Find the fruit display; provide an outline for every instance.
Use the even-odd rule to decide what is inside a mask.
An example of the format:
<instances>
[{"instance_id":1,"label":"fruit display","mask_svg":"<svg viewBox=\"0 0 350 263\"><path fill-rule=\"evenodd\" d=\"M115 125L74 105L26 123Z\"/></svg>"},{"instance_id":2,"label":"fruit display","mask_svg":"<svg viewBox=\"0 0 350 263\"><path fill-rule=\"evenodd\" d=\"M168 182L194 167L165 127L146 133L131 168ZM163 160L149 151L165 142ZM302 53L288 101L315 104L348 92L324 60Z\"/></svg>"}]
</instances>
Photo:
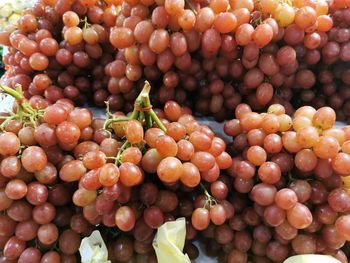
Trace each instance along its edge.
<instances>
[{"instance_id":1,"label":"fruit display","mask_svg":"<svg viewBox=\"0 0 350 263\"><path fill-rule=\"evenodd\" d=\"M39 0L22 12L17 23L0 32L0 43L9 51L3 56L6 72L1 78L0 91L16 100L11 111L0 112L0 262L80 262L79 247L83 238L98 230L106 243L110 262L151 263L158 261L152 244L158 228L167 222L182 218L186 219L186 238L184 252L194 261L199 255L198 242L206 254L220 262L237 263L253 263L282 262L289 257L302 254L322 254L332 256L343 263L348 263L350 234L350 126L338 127L335 120L350 122L350 72L346 64L350 59L350 2L346 0L294 0L290 1L260 0ZM222 132L226 133L226 140L210 127L200 122L199 116L209 116L224 122ZM106 114L104 118L96 117L91 109L97 106Z\"/></svg>"},{"instance_id":2,"label":"fruit display","mask_svg":"<svg viewBox=\"0 0 350 263\"><path fill-rule=\"evenodd\" d=\"M40 0L22 16L15 31L1 32L0 43L12 47L4 62L11 68L6 75L6 84L12 88L16 82L22 84L26 97L41 96L52 102L64 97L73 100L76 105L82 105L87 101L103 108L107 99L112 110L131 111L133 102L146 78L154 87L152 97L155 105L164 105L169 99L195 109L196 113L213 116L218 120L230 119L235 108L240 102L246 102L259 112L272 103L281 103L291 115L294 106L300 106L300 101L311 102L316 108L327 101L323 96L317 96L322 90L323 83L327 84L325 89L336 93L330 100L340 108L339 96L342 85L333 91L338 82L328 74L327 68L348 61L348 9L346 0L337 0L330 3L324 0L286 1L269 0L256 2L252 0L237 1L219 0L208 1L172 0L163 1L143 0L114 1L80 0L75 1L53 0ZM347 71L339 69L341 76L346 81ZM340 119L346 114L339 113ZM349 104L344 101L344 107Z\"/></svg>"},{"instance_id":3,"label":"fruit display","mask_svg":"<svg viewBox=\"0 0 350 263\"><path fill-rule=\"evenodd\" d=\"M287 258L291 250L296 254L324 254L333 255L342 262L348 262L347 257L349 251L341 251L347 240L346 221L350 219L349 212L349 173L350 156L347 147L349 140L349 127L339 128L334 126L336 118L335 111L329 107L322 107L317 110L310 106L303 106L296 110L292 118L285 113L285 109L280 104L274 104L269 107L266 113L254 113L248 104L239 104L235 111L236 118L225 123L224 131L234 138L232 144L228 147L233 158L233 163L228 172L230 176L234 178L233 187L235 191L239 193L232 202L235 208L235 215L229 223L232 229L243 235L245 242L240 240L242 246L246 249L246 253L252 253L258 257L264 256L275 262L281 262Z\"/></svg>"}]
</instances>

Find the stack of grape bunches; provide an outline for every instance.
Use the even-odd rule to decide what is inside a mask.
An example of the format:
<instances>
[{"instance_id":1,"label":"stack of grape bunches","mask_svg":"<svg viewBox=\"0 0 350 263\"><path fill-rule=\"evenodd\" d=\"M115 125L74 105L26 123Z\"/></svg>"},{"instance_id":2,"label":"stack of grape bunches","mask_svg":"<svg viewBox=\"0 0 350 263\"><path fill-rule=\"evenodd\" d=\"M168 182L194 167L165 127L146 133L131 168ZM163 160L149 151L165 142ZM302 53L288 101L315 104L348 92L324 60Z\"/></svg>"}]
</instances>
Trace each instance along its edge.
<instances>
[{"instance_id":1,"label":"stack of grape bunches","mask_svg":"<svg viewBox=\"0 0 350 263\"><path fill-rule=\"evenodd\" d=\"M164 223L182 217L186 217L186 252L192 260L198 257L198 248L192 243L199 240L207 254L220 262L237 263L281 262L291 255L314 253L332 255L344 263L348 262L350 231L350 127L335 127L336 119L347 120L350 106L349 70L344 62L350 61L350 1L298 0L293 1L267 0L185 0L39 0L33 7L23 12L16 29L0 32L0 44L8 46L8 53L4 57L7 70L1 81L0 90L16 100L12 111L0 114L0 262L80 262L79 247L82 239L97 229L103 235L111 262L148 263L158 262L152 244L157 229ZM226 121L223 131L234 140L228 144L209 127L196 120L197 113ZM105 107L106 118L95 118L88 106Z\"/></svg>"}]
</instances>

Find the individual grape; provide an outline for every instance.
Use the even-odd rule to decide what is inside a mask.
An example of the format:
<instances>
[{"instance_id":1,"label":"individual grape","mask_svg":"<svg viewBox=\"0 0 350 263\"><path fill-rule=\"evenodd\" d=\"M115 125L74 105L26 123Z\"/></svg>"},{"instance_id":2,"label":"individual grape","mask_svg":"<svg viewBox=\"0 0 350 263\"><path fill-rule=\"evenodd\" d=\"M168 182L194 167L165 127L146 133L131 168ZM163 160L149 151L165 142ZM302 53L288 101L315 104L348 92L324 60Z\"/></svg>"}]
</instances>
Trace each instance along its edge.
<instances>
[{"instance_id":1,"label":"individual grape","mask_svg":"<svg viewBox=\"0 0 350 263\"><path fill-rule=\"evenodd\" d=\"M130 121L128 121L125 128L125 135L127 139L130 143L135 144L141 142L143 139L143 128L139 121L133 120Z\"/></svg>"},{"instance_id":2,"label":"individual grape","mask_svg":"<svg viewBox=\"0 0 350 263\"><path fill-rule=\"evenodd\" d=\"M120 176L120 180L122 184L128 187L130 187L138 185L142 182L143 178L143 174L142 172L137 165L133 164L134 163L124 162L119 168Z\"/></svg>"},{"instance_id":3,"label":"individual grape","mask_svg":"<svg viewBox=\"0 0 350 263\"><path fill-rule=\"evenodd\" d=\"M47 157L43 149L37 146L31 146L27 148L26 148L22 153L21 159L23 167L29 172L37 172L43 169L47 163Z\"/></svg>"},{"instance_id":4,"label":"individual grape","mask_svg":"<svg viewBox=\"0 0 350 263\"><path fill-rule=\"evenodd\" d=\"M274 133L268 135L264 138L263 145L266 152L270 154L276 154L281 152L283 147L282 138L278 135Z\"/></svg>"},{"instance_id":5,"label":"individual grape","mask_svg":"<svg viewBox=\"0 0 350 263\"><path fill-rule=\"evenodd\" d=\"M297 202L298 200L298 198L295 192L294 191L287 188L283 188L276 193L275 199L276 205L285 210L291 209Z\"/></svg>"},{"instance_id":6,"label":"individual grape","mask_svg":"<svg viewBox=\"0 0 350 263\"><path fill-rule=\"evenodd\" d=\"M297 235L298 233L298 229L290 225L286 219L282 224L278 225L275 229L276 233L284 239L286 240L290 240L294 239Z\"/></svg>"},{"instance_id":7,"label":"individual grape","mask_svg":"<svg viewBox=\"0 0 350 263\"><path fill-rule=\"evenodd\" d=\"M150 43L148 43L151 50L157 54L161 54L164 50L165 51L170 41L170 39L169 35L167 31L163 29L158 29L154 30L150 37L149 42Z\"/></svg>"},{"instance_id":8,"label":"individual grape","mask_svg":"<svg viewBox=\"0 0 350 263\"><path fill-rule=\"evenodd\" d=\"M87 190L83 188L77 189L74 193L72 198L73 202L75 205L83 207L88 205L95 201L95 200L97 196L97 192L92 190Z\"/></svg>"},{"instance_id":9,"label":"individual grape","mask_svg":"<svg viewBox=\"0 0 350 263\"><path fill-rule=\"evenodd\" d=\"M131 259L132 259L134 251L132 242L130 238L126 237L121 237L117 239L113 246L113 252L115 257L125 262L130 260Z\"/></svg>"},{"instance_id":10,"label":"individual grape","mask_svg":"<svg viewBox=\"0 0 350 263\"><path fill-rule=\"evenodd\" d=\"M16 222L6 215L2 215L0 218L0 232L1 236L6 237L8 237L14 234L15 233L16 223Z\"/></svg>"},{"instance_id":11,"label":"individual grape","mask_svg":"<svg viewBox=\"0 0 350 263\"><path fill-rule=\"evenodd\" d=\"M8 156L10 157L4 158L1 162L0 167L0 171L3 176L6 177L14 177L20 173L21 167L21 163L19 159L17 157L13 156Z\"/></svg>"},{"instance_id":12,"label":"individual grape","mask_svg":"<svg viewBox=\"0 0 350 263\"><path fill-rule=\"evenodd\" d=\"M287 211L287 219L289 224L298 229L303 229L309 226L312 222L313 218L311 213L309 209L304 205L300 203L296 203L295 206L288 210Z\"/></svg>"},{"instance_id":13,"label":"individual grape","mask_svg":"<svg viewBox=\"0 0 350 263\"><path fill-rule=\"evenodd\" d=\"M18 260L19 263L30 262L40 262L41 258L41 253L39 249L33 247L29 247L24 250Z\"/></svg>"},{"instance_id":14,"label":"individual grape","mask_svg":"<svg viewBox=\"0 0 350 263\"><path fill-rule=\"evenodd\" d=\"M306 6L299 8L295 15L295 24L301 28L304 29L308 28L315 24L315 23L317 19L317 15L316 10L315 11L312 7Z\"/></svg>"},{"instance_id":15,"label":"individual grape","mask_svg":"<svg viewBox=\"0 0 350 263\"><path fill-rule=\"evenodd\" d=\"M342 189L338 188L339 189L336 188L329 193L328 198L328 202L330 206L334 211L339 212L344 212L348 210L349 208L349 206L347 202L349 198L348 194Z\"/></svg>"},{"instance_id":16,"label":"individual grape","mask_svg":"<svg viewBox=\"0 0 350 263\"><path fill-rule=\"evenodd\" d=\"M178 17L178 22L182 29L185 31L191 30L195 25L196 21L196 17L192 10L188 9L185 9L182 14Z\"/></svg>"},{"instance_id":17,"label":"individual grape","mask_svg":"<svg viewBox=\"0 0 350 263\"><path fill-rule=\"evenodd\" d=\"M18 239L17 237L13 236L14 237L10 237L6 243L4 248L3 253L6 258L10 260L14 260L18 259L26 247L25 242Z\"/></svg>"},{"instance_id":18,"label":"individual grape","mask_svg":"<svg viewBox=\"0 0 350 263\"><path fill-rule=\"evenodd\" d=\"M347 240L349 239L349 227L348 229L349 223L348 225L349 220L349 216L348 215L344 215L338 218L337 219L335 223L335 227L338 233Z\"/></svg>"},{"instance_id":19,"label":"individual grape","mask_svg":"<svg viewBox=\"0 0 350 263\"><path fill-rule=\"evenodd\" d=\"M310 148L316 146L320 144L319 140L320 140L319 136L318 131L315 127L304 127L306 128L301 128L297 133L297 134L296 138L299 145L304 148Z\"/></svg>"},{"instance_id":20,"label":"individual grape","mask_svg":"<svg viewBox=\"0 0 350 263\"><path fill-rule=\"evenodd\" d=\"M335 226L333 225L327 225L323 227L322 232L322 237L327 246L334 249L337 249L343 246L345 242L345 240L337 231Z\"/></svg>"},{"instance_id":21,"label":"individual grape","mask_svg":"<svg viewBox=\"0 0 350 263\"><path fill-rule=\"evenodd\" d=\"M185 185L189 187L194 187L198 185L200 183L201 177L200 173L197 167L191 163L189 162L185 162L187 163L183 163L183 173L181 177L180 176L180 181Z\"/></svg>"},{"instance_id":22,"label":"individual grape","mask_svg":"<svg viewBox=\"0 0 350 263\"><path fill-rule=\"evenodd\" d=\"M254 34L254 27L249 24L245 23L240 25L237 27L236 32L235 38L238 45L244 46L248 44L252 39Z\"/></svg>"},{"instance_id":23,"label":"individual grape","mask_svg":"<svg viewBox=\"0 0 350 263\"><path fill-rule=\"evenodd\" d=\"M291 183L289 187L296 193L299 202L302 203L306 202L311 196L312 192L312 189L309 183L305 181L301 180L295 180L295 181Z\"/></svg>"},{"instance_id":24,"label":"individual grape","mask_svg":"<svg viewBox=\"0 0 350 263\"><path fill-rule=\"evenodd\" d=\"M151 207L145 209L144 212L143 216L146 224L150 227L154 229L156 229L161 226L164 222L164 217L163 213L159 207L155 206L151 206Z\"/></svg>"},{"instance_id":25,"label":"individual grape","mask_svg":"<svg viewBox=\"0 0 350 263\"><path fill-rule=\"evenodd\" d=\"M260 128L263 119L260 115L260 114L253 112L249 112L245 114L244 114L240 120L240 124L242 129L245 131L251 131L249 130Z\"/></svg>"},{"instance_id":26,"label":"individual grape","mask_svg":"<svg viewBox=\"0 0 350 263\"><path fill-rule=\"evenodd\" d=\"M33 239L37 236L37 231L39 227L39 223L38 225L34 220L28 220L26 221L25 221L18 223L15 230L15 234L17 238L23 241L29 241Z\"/></svg>"},{"instance_id":27,"label":"individual grape","mask_svg":"<svg viewBox=\"0 0 350 263\"><path fill-rule=\"evenodd\" d=\"M279 117L274 114L268 114L264 116L261 123L261 127L267 134L276 133L280 128L280 123L278 118Z\"/></svg>"},{"instance_id":28,"label":"individual grape","mask_svg":"<svg viewBox=\"0 0 350 263\"><path fill-rule=\"evenodd\" d=\"M268 104L271 100L273 96L273 86L269 83L263 83L259 85L256 91L256 98L258 103L262 105L264 105Z\"/></svg>"},{"instance_id":29,"label":"individual grape","mask_svg":"<svg viewBox=\"0 0 350 263\"><path fill-rule=\"evenodd\" d=\"M82 161L77 160L73 160L64 164L59 173L60 178L64 181L68 182L77 181L86 173L86 169Z\"/></svg>"},{"instance_id":30,"label":"individual grape","mask_svg":"<svg viewBox=\"0 0 350 263\"><path fill-rule=\"evenodd\" d=\"M117 227L123 231L127 232L134 228L135 224L135 215L133 211L130 207L126 206L121 206L123 207L118 208L115 215L115 219Z\"/></svg>"},{"instance_id":31,"label":"individual grape","mask_svg":"<svg viewBox=\"0 0 350 263\"><path fill-rule=\"evenodd\" d=\"M14 155L18 152L20 145L20 141L19 139L14 133L10 132L5 132L1 134L0 135L0 154L4 156L13 155Z\"/></svg>"},{"instance_id":32,"label":"individual grape","mask_svg":"<svg viewBox=\"0 0 350 263\"><path fill-rule=\"evenodd\" d=\"M330 30L333 26L333 21L331 17L325 14L324 14L317 17L317 29L321 32L326 32Z\"/></svg>"},{"instance_id":33,"label":"individual grape","mask_svg":"<svg viewBox=\"0 0 350 263\"><path fill-rule=\"evenodd\" d=\"M98 179L99 183L103 186L110 187L114 185L118 182L120 175L120 171L117 166L111 163L107 163L102 166L98 173Z\"/></svg>"},{"instance_id":34,"label":"individual grape","mask_svg":"<svg viewBox=\"0 0 350 263\"><path fill-rule=\"evenodd\" d=\"M312 121L314 126L318 127L322 129L327 129L332 128L335 122L336 116L336 115L333 109L329 107L323 107L319 109L318 109L314 115Z\"/></svg>"},{"instance_id":35,"label":"individual grape","mask_svg":"<svg viewBox=\"0 0 350 263\"><path fill-rule=\"evenodd\" d=\"M78 26L80 22L80 20L78 14L72 11L68 11L63 14L62 19L65 26L69 27Z\"/></svg>"},{"instance_id":36,"label":"individual grape","mask_svg":"<svg viewBox=\"0 0 350 263\"><path fill-rule=\"evenodd\" d=\"M210 221L210 214L208 210L204 208L196 208L193 212L192 214L191 221L194 228L198 230L202 230L206 229L209 225Z\"/></svg>"},{"instance_id":37,"label":"individual grape","mask_svg":"<svg viewBox=\"0 0 350 263\"><path fill-rule=\"evenodd\" d=\"M27 193L28 188L25 182L19 179L12 179L12 180L8 182L5 189L5 193L10 199L14 200L18 200L23 198Z\"/></svg>"},{"instance_id":38,"label":"individual grape","mask_svg":"<svg viewBox=\"0 0 350 263\"><path fill-rule=\"evenodd\" d=\"M56 134L57 138L61 143L70 144L77 142L79 138L81 133L79 128L75 123L67 121L63 121L65 122L61 122L56 128Z\"/></svg>"},{"instance_id":39,"label":"individual grape","mask_svg":"<svg viewBox=\"0 0 350 263\"><path fill-rule=\"evenodd\" d=\"M176 156L178 149L178 147L175 141L172 137L165 135L161 136L156 140L156 148L159 154L160 154L165 157L167 157Z\"/></svg>"},{"instance_id":40,"label":"individual grape","mask_svg":"<svg viewBox=\"0 0 350 263\"><path fill-rule=\"evenodd\" d=\"M274 13L274 17L276 21L278 21L279 26L281 27L285 27L289 25L294 21L295 17L295 10L290 6L286 4L281 4L280 6L279 4Z\"/></svg>"},{"instance_id":41,"label":"individual grape","mask_svg":"<svg viewBox=\"0 0 350 263\"><path fill-rule=\"evenodd\" d=\"M286 213L283 209L276 205L271 205L267 207L266 207L263 214L264 218L268 225L272 226L276 226L275 227L281 224L285 221Z\"/></svg>"},{"instance_id":42,"label":"individual grape","mask_svg":"<svg viewBox=\"0 0 350 263\"><path fill-rule=\"evenodd\" d=\"M255 43L261 48L265 46L272 40L273 36L273 31L272 27L268 24L267 23L265 24L261 24L256 27L252 35L252 38Z\"/></svg>"},{"instance_id":43,"label":"individual grape","mask_svg":"<svg viewBox=\"0 0 350 263\"><path fill-rule=\"evenodd\" d=\"M172 16L177 16L181 15L184 10L185 5L185 1L175 0L165 0L164 2L164 6L167 13Z\"/></svg>"},{"instance_id":44,"label":"individual grape","mask_svg":"<svg viewBox=\"0 0 350 263\"><path fill-rule=\"evenodd\" d=\"M302 150L296 154L294 161L297 168L303 172L307 172L311 171L316 168L317 162L317 157L313 151L309 149L304 149Z\"/></svg>"},{"instance_id":45,"label":"individual grape","mask_svg":"<svg viewBox=\"0 0 350 263\"><path fill-rule=\"evenodd\" d=\"M191 162L195 165L196 165L200 172L204 172L208 171L215 166L215 159L210 153L202 151L199 151L194 153L191 159Z\"/></svg>"},{"instance_id":46,"label":"individual grape","mask_svg":"<svg viewBox=\"0 0 350 263\"><path fill-rule=\"evenodd\" d=\"M215 18L214 13L212 9L208 7L203 7L205 8L202 8L198 11L196 19L194 28L199 32L203 32L211 27L213 23Z\"/></svg>"},{"instance_id":47,"label":"individual grape","mask_svg":"<svg viewBox=\"0 0 350 263\"><path fill-rule=\"evenodd\" d=\"M57 227L54 224L50 223L49 224L45 224L40 226L38 230L38 239L42 244L46 245L50 245L54 243L58 238L58 236L59 236Z\"/></svg>"},{"instance_id":48,"label":"individual grape","mask_svg":"<svg viewBox=\"0 0 350 263\"><path fill-rule=\"evenodd\" d=\"M271 185L263 183L261 183L254 186L251 192L251 197L254 201L260 205L262 205L266 206L272 204L274 201L275 196L276 192L277 192L275 187Z\"/></svg>"},{"instance_id":49,"label":"individual grape","mask_svg":"<svg viewBox=\"0 0 350 263\"><path fill-rule=\"evenodd\" d=\"M61 251L66 254L70 255L74 254L79 250L80 242L81 241L80 238L79 234L71 230L65 230L64 232L60 234L59 241L58 239L59 245L60 251Z\"/></svg>"},{"instance_id":50,"label":"individual grape","mask_svg":"<svg viewBox=\"0 0 350 263\"><path fill-rule=\"evenodd\" d=\"M218 15L215 19L214 23L214 27L221 33L228 33L234 31L237 26L237 20L236 16L232 13L228 12L222 12L218 14Z\"/></svg>"},{"instance_id":51,"label":"individual grape","mask_svg":"<svg viewBox=\"0 0 350 263\"><path fill-rule=\"evenodd\" d=\"M50 203L46 202L33 208L32 214L34 221L39 224L45 224L49 223L54 219L56 211L54 206Z\"/></svg>"},{"instance_id":52,"label":"individual grape","mask_svg":"<svg viewBox=\"0 0 350 263\"><path fill-rule=\"evenodd\" d=\"M146 172L151 173L155 173L159 164L162 159L161 155L158 153L156 149L149 149L144 155L141 162L142 166L142 167Z\"/></svg>"},{"instance_id":53,"label":"individual grape","mask_svg":"<svg viewBox=\"0 0 350 263\"><path fill-rule=\"evenodd\" d=\"M189 135L189 140L192 144L194 147L196 151L205 151L210 149L212 141L210 137L203 133L198 131L195 131Z\"/></svg>"},{"instance_id":54,"label":"individual grape","mask_svg":"<svg viewBox=\"0 0 350 263\"><path fill-rule=\"evenodd\" d=\"M337 153L335 157L333 158L332 162L332 166L334 170L338 173L342 175L344 175L348 174L350 168L349 163L350 165L349 159L350 161L350 155L340 152L341 153Z\"/></svg>"},{"instance_id":55,"label":"individual grape","mask_svg":"<svg viewBox=\"0 0 350 263\"><path fill-rule=\"evenodd\" d=\"M166 158L162 160L159 164L157 169L157 173L159 177L163 182L168 183L174 183L180 179L183 174L183 166L181 162L177 158L173 157L166 157Z\"/></svg>"},{"instance_id":56,"label":"individual grape","mask_svg":"<svg viewBox=\"0 0 350 263\"><path fill-rule=\"evenodd\" d=\"M259 146L252 146L248 149L247 154L247 159L253 164L257 166L259 166L263 164L266 160L267 159L267 155L264 149L265 148L263 148Z\"/></svg>"},{"instance_id":57,"label":"individual grape","mask_svg":"<svg viewBox=\"0 0 350 263\"><path fill-rule=\"evenodd\" d=\"M281 176L281 171L279 167L276 163L272 162L265 162L259 167L258 171L258 175L260 180L264 183L270 184L274 184L278 182L280 180Z\"/></svg>"},{"instance_id":58,"label":"individual grape","mask_svg":"<svg viewBox=\"0 0 350 263\"><path fill-rule=\"evenodd\" d=\"M115 27L113 28L112 29L109 38L111 43L114 47L119 49L126 48L130 46L134 43L135 40L133 32L130 28L124 27Z\"/></svg>"}]
</instances>

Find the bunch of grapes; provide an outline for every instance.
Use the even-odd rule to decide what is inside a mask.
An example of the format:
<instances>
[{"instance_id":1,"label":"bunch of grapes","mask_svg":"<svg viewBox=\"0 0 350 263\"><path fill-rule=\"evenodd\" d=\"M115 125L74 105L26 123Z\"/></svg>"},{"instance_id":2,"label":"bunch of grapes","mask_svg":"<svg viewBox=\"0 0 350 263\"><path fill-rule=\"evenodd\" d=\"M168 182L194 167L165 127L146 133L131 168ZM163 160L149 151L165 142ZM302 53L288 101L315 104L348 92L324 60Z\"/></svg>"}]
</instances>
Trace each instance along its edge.
<instances>
[{"instance_id":1,"label":"bunch of grapes","mask_svg":"<svg viewBox=\"0 0 350 263\"><path fill-rule=\"evenodd\" d=\"M346 64L349 60L349 42L350 38L348 29L349 23L349 10L347 7L346 9L334 10L332 14L334 25L332 28L324 37L326 41L324 41L325 45L322 45L313 52L318 53L317 57L318 59L314 61L312 68L318 78L313 87L306 90L301 90L293 95L298 105L306 105L308 104L318 108L325 106L329 106L336 110L338 120L348 122L348 116L349 100L348 88L349 82L348 77L349 73L347 70ZM304 59L307 63L306 55L305 55Z\"/></svg>"},{"instance_id":2,"label":"bunch of grapes","mask_svg":"<svg viewBox=\"0 0 350 263\"><path fill-rule=\"evenodd\" d=\"M12 88L17 82L23 86L27 98L35 96L52 103L64 97L73 100L76 106L88 101L98 106L104 106L104 101L109 101L110 109L130 112L145 78L157 86L153 95L155 105L164 105L169 99L195 109L200 114L213 116L218 120L228 119L236 106L242 102L247 102L256 110L262 111L272 103L283 104L289 115L294 109L290 101L297 87L308 100L313 95L310 89L316 85L316 74L314 70L323 60L330 64L339 58L337 49L329 35L335 33L333 23L339 23L345 27L348 9L346 1L339 0L329 3L323 0L282 2L275 0L266 0L255 3L251 0L245 0L240 2L224 0L200 1L169 0L165 1L142 0L112 1L82 0L40 0L31 9L25 10L18 24L18 29L12 32L6 31L0 33L0 43L10 47L5 62L9 69L2 81ZM344 47L341 56L346 58L347 35L339 32Z\"/></svg>"},{"instance_id":3,"label":"bunch of grapes","mask_svg":"<svg viewBox=\"0 0 350 263\"><path fill-rule=\"evenodd\" d=\"M278 104L274 104L269 107L266 113L254 113L247 104L240 104L236 109L235 113L236 119L231 120L226 123L224 129L227 134L234 137L230 149L235 155L229 173L234 179L233 187L238 193L234 198L235 215L230 222L231 228L241 234L241 244L228 254L228 259L235 257L239 254L246 260L247 254L252 253L257 259L253 262L266 262L259 258L264 256L268 262L281 262L292 254L312 254L317 253L333 255L342 262L348 262L345 254L341 249L350 238L347 226L350 219L349 192L349 185L350 157L347 147L349 140L349 127L341 128L334 127L336 116L334 111L329 107L323 107L317 110L308 105L297 109L292 119L286 114L284 107ZM238 262L247 262L243 260Z\"/></svg>"},{"instance_id":4,"label":"bunch of grapes","mask_svg":"<svg viewBox=\"0 0 350 263\"><path fill-rule=\"evenodd\" d=\"M210 222L219 227L234 215L234 208L228 200L228 187L220 181L222 173L232 165L232 157L225 151L226 145L208 126L199 124L187 108L182 108L174 101L167 102L163 110L153 109L148 95L150 87L147 83L135 103L134 111L126 116L119 112L112 114L108 110L107 119L94 119L88 108L75 108L68 99L61 99L50 105L44 105L38 100L25 100L19 85L15 90L1 85L2 90L15 98L14 113L1 115L0 153L2 158L0 163L1 201L0 233L4 262L26 262L32 256L31 262L76 262L81 238L88 235L96 228L101 230L111 251L110 258L116 257L119 263L139 257L154 262L155 258L152 243L157 228L166 222L182 217L187 217L189 242L185 247L192 259L198 256L198 250L191 242L199 231L206 229Z\"/></svg>"}]
</instances>

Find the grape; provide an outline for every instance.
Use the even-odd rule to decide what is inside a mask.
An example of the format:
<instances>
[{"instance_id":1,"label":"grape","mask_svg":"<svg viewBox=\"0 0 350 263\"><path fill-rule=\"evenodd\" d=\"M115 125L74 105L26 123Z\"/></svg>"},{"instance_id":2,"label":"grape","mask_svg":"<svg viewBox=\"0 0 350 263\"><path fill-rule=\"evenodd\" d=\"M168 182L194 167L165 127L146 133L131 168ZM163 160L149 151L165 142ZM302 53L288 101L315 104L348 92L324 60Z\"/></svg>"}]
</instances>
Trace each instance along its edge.
<instances>
[{"instance_id":1,"label":"grape","mask_svg":"<svg viewBox=\"0 0 350 263\"><path fill-rule=\"evenodd\" d=\"M14 134L10 132L5 132L0 135L0 143L1 145L0 150L0 154L4 156L10 155L14 155L18 152L20 145L20 141L18 137Z\"/></svg>"},{"instance_id":2,"label":"grape","mask_svg":"<svg viewBox=\"0 0 350 263\"><path fill-rule=\"evenodd\" d=\"M252 199L259 204L264 206L272 204L274 201L276 190L274 186L268 184L262 183L261 183L254 186L251 192Z\"/></svg>"},{"instance_id":3,"label":"grape","mask_svg":"<svg viewBox=\"0 0 350 263\"><path fill-rule=\"evenodd\" d=\"M18 238L14 236L10 238L9 239L5 245L4 250L3 252L5 257L11 260L14 260L19 258L22 253L25 249L25 242L18 239Z\"/></svg>"},{"instance_id":4,"label":"grape","mask_svg":"<svg viewBox=\"0 0 350 263\"><path fill-rule=\"evenodd\" d=\"M210 215L208 210L204 208L196 208L192 214L191 221L194 228L198 230L202 230L206 229L209 225L210 221Z\"/></svg>"},{"instance_id":5,"label":"grape","mask_svg":"<svg viewBox=\"0 0 350 263\"><path fill-rule=\"evenodd\" d=\"M291 209L297 202L298 200L298 198L294 191L287 188L286 188L279 190L276 194L275 199L276 205L285 210Z\"/></svg>"},{"instance_id":6,"label":"grape","mask_svg":"<svg viewBox=\"0 0 350 263\"><path fill-rule=\"evenodd\" d=\"M50 223L49 224L45 224L40 226L38 230L38 239L42 244L46 245L50 245L52 244L57 240L58 236L58 230L56 226L54 224Z\"/></svg>"},{"instance_id":7,"label":"grape","mask_svg":"<svg viewBox=\"0 0 350 263\"><path fill-rule=\"evenodd\" d=\"M47 163L47 157L44 151L40 147L36 146L31 146L27 148L22 152L22 154L21 159L23 167L29 172L37 172L43 169Z\"/></svg>"},{"instance_id":8,"label":"grape","mask_svg":"<svg viewBox=\"0 0 350 263\"><path fill-rule=\"evenodd\" d=\"M159 177L163 182L168 183L173 183L179 180L183 173L183 169L184 169L182 164L177 158L173 157L166 157L166 158L162 160L159 164L157 169L157 173Z\"/></svg>"},{"instance_id":9,"label":"grape","mask_svg":"<svg viewBox=\"0 0 350 263\"><path fill-rule=\"evenodd\" d=\"M18 262L39 262L41 259L41 253L39 249L33 247L29 247L24 250L18 260Z\"/></svg>"},{"instance_id":10,"label":"grape","mask_svg":"<svg viewBox=\"0 0 350 263\"><path fill-rule=\"evenodd\" d=\"M27 193L27 185L21 180L17 179L13 179L7 183L5 190L5 194L11 199L13 200L17 200L23 198Z\"/></svg>"},{"instance_id":11,"label":"grape","mask_svg":"<svg viewBox=\"0 0 350 263\"><path fill-rule=\"evenodd\" d=\"M113 164L109 163L104 165L103 165L99 171L98 176L99 183L103 186L112 186L118 182L120 174L120 172L117 166Z\"/></svg>"},{"instance_id":12,"label":"grape","mask_svg":"<svg viewBox=\"0 0 350 263\"><path fill-rule=\"evenodd\" d=\"M295 206L288 210L287 211L287 219L289 224L298 229L302 229L308 227L312 222L313 218L311 213L309 209L304 205L300 203L296 203Z\"/></svg>"},{"instance_id":13,"label":"grape","mask_svg":"<svg viewBox=\"0 0 350 263\"><path fill-rule=\"evenodd\" d=\"M267 207L266 208L263 215L266 222L271 226L277 226L283 223L285 219L286 215L286 213L283 209L276 205L271 205Z\"/></svg>"},{"instance_id":14,"label":"grape","mask_svg":"<svg viewBox=\"0 0 350 263\"><path fill-rule=\"evenodd\" d=\"M123 163L119 168L120 174L120 180L123 184L124 185L129 187L137 185L141 183L143 179L143 175L141 171L138 166L134 165L136 164L125 162L127 163ZM114 174L113 174L114 176L116 175ZM111 185L113 185L112 182Z\"/></svg>"},{"instance_id":15,"label":"grape","mask_svg":"<svg viewBox=\"0 0 350 263\"><path fill-rule=\"evenodd\" d=\"M75 232L71 230L67 230L60 234L59 241L59 247L62 252L66 254L74 254L79 250L80 242L80 236Z\"/></svg>"}]
</instances>

